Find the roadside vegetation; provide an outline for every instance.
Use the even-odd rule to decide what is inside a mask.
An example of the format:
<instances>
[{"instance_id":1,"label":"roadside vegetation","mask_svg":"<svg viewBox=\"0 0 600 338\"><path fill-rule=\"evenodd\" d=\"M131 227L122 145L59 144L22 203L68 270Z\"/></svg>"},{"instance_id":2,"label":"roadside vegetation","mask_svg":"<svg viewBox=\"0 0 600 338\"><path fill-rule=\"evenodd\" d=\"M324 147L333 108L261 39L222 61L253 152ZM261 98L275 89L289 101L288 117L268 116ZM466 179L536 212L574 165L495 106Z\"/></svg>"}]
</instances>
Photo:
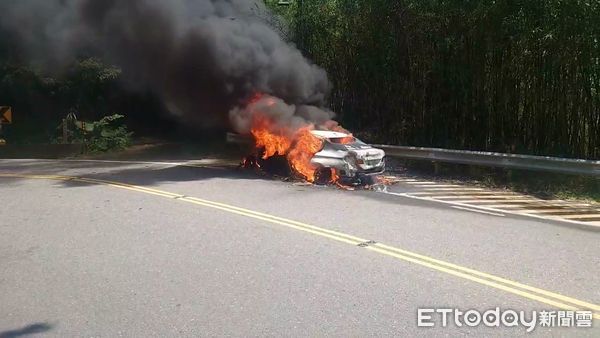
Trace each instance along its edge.
<instances>
[{"instance_id":1,"label":"roadside vegetation","mask_svg":"<svg viewBox=\"0 0 600 338\"><path fill-rule=\"evenodd\" d=\"M268 4L279 13L289 28L288 39L296 43L314 62L327 69L334 86L330 101L332 108L341 114L343 124L353 130L362 131L370 141L379 143L493 151L595 159L600 159L600 2L583 0L510 1L506 0L461 1L381 0L362 1L354 0L296 0L285 6L278 5L279 0L267 0Z\"/></svg>"},{"instance_id":2,"label":"roadside vegetation","mask_svg":"<svg viewBox=\"0 0 600 338\"><path fill-rule=\"evenodd\" d=\"M70 113L63 121L59 127L58 132L63 134L55 139L55 143L68 143L83 144L85 153L98 153L102 152L122 150L131 145L133 133L128 131L127 127L120 122L124 117L123 115L115 114L103 117L99 120L90 122L76 120L74 113Z\"/></svg>"},{"instance_id":3,"label":"roadside vegetation","mask_svg":"<svg viewBox=\"0 0 600 338\"><path fill-rule=\"evenodd\" d=\"M6 137L14 143L48 143L55 135L55 128L68 113L75 111L81 120L93 120L103 116L110 107L111 93L120 75L120 70L115 67L103 64L100 60L92 58L84 59L76 62L58 75L45 74L34 67L13 62L9 57L4 63L0 63L0 101L5 105L13 105L15 123L5 128Z\"/></svg>"},{"instance_id":4,"label":"roadside vegetation","mask_svg":"<svg viewBox=\"0 0 600 338\"><path fill-rule=\"evenodd\" d=\"M327 70L333 85L329 103L344 125L366 141L378 143L491 151L592 159L600 159L600 2L581 0L514 1L502 0L463 1L371 0L292 0L283 6L279 0L264 0L279 17L266 16L270 23L314 62ZM56 128L69 113L75 112L79 121L92 121L95 130L79 135L72 131L75 141L86 143L89 150L98 152L125 147L131 142L131 129L138 135L157 135L173 126L159 97L124 81L119 68L93 56L84 55L59 69L41 71L42 67L23 63L24 57L16 46L0 32L0 105L13 105L15 123L4 128L5 138L12 144L49 143L61 135ZM588 181L567 176L554 178L534 189L549 192L557 187L570 187L555 192L594 197L599 190L597 181ZM497 178L486 180L509 186L523 187L519 180L534 180L548 176L506 174L489 169Z\"/></svg>"},{"instance_id":5,"label":"roadside vegetation","mask_svg":"<svg viewBox=\"0 0 600 338\"><path fill-rule=\"evenodd\" d=\"M0 47L0 105L9 105L13 107L13 124L3 127L4 137L12 144L37 144L62 143L62 127L57 128L67 116L74 115L78 121L86 121L88 129L94 127L93 131L82 133L71 125L69 141L88 144L88 150L96 152L124 147L131 141L131 134L126 127L151 135L155 129L162 130L163 126L170 127L173 123L166 122L163 113L163 106L154 94L135 89L122 81L120 69L97 58L88 57L73 61L63 69L56 69L52 72L44 71L33 65L20 63ZM115 111L123 114L114 115Z\"/></svg>"}]
</instances>

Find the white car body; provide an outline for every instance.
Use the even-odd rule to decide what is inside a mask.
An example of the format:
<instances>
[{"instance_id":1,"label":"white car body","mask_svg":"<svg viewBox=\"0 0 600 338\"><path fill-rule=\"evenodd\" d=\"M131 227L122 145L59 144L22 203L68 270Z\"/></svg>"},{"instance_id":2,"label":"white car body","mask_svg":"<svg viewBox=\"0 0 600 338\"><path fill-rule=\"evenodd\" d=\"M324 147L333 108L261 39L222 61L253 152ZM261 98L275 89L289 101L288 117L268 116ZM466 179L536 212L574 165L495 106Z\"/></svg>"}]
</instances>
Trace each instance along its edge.
<instances>
[{"instance_id":1,"label":"white car body","mask_svg":"<svg viewBox=\"0 0 600 338\"><path fill-rule=\"evenodd\" d=\"M332 131L314 130L310 132L315 136L323 140L323 148L312 158L311 163L320 168L327 168L336 169L338 176L349 178L355 178L361 175L373 175L382 173L385 168L385 153L383 150L374 148L348 134ZM341 141L348 138L352 138L352 142L346 143Z\"/></svg>"}]
</instances>

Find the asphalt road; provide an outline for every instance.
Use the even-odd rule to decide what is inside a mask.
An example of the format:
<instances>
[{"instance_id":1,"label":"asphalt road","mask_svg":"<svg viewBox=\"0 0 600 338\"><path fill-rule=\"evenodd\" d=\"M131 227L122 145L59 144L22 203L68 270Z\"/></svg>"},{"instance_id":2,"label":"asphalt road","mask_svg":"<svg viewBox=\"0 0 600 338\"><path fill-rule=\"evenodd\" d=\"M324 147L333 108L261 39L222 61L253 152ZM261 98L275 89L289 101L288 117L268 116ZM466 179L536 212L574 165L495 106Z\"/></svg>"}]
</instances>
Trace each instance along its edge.
<instances>
[{"instance_id":1,"label":"asphalt road","mask_svg":"<svg viewBox=\"0 0 600 338\"><path fill-rule=\"evenodd\" d=\"M417 308L499 309L522 311L559 311L572 309L593 310L593 328L537 327L532 335L600 336L600 232L570 224L510 215L495 215L457 209L451 206L372 191L346 191L331 187L304 186L206 162L204 167L149 163L0 160L0 338L25 335L106 337L123 336L336 336L527 335L525 327L459 327L451 322L444 329L438 317L434 328L417 327Z\"/></svg>"}]
</instances>

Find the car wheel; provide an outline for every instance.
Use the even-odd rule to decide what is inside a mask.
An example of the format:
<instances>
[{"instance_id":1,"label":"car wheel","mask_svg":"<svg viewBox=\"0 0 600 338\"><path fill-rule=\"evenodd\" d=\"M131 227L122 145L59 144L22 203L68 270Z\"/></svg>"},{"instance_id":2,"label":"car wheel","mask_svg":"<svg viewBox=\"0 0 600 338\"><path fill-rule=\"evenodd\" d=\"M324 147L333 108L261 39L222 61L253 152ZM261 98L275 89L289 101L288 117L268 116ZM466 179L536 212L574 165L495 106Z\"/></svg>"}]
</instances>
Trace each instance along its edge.
<instances>
[{"instance_id":1,"label":"car wheel","mask_svg":"<svg viewBox=\"0 0 600 338\"><path fill-rule=\"evenodd\" d=\"M315 184L322 185L326 185L331 182L332 176L331 169L329 168L319 168L316 173L315 182Z\"/></svg>"},{"instance_id":2,"label":"car wheel","mask_svg":"<svg viewBox=\"0 0 600 338\"><path fill-rule=\"evenodd\" d=\"M359 179L359 184L361 185L368 186L372 185L376 183L376 180L374 176L366 175L361 175Z\"/></svg>"}]
</instances>

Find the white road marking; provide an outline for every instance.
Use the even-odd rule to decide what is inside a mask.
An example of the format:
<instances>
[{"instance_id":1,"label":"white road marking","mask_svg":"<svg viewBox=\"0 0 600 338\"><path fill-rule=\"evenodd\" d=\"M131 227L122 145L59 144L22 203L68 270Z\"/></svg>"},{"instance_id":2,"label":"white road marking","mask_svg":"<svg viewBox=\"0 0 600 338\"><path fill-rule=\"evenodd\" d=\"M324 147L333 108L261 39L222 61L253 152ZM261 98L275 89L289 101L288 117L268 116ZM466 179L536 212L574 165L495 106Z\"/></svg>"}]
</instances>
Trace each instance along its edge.
<instances>
[{"instance_id":1,"label":"white road marking","mask_svg":"<svg viewBox=\"0 0 600 338\"><path fill-rule=\"evenodd\" d=\"M555 209L538 209L534 210L530 209L523 210L523 212L541 214L549 214L565 212L576 212L583 213L587 211L580 211L576 209L561 208L557 208ZM561 215L557 215L555 216L559 216Z\"/></svg>"},{"instance_id":2,"label":"white road marking","mask_svg":"<svg viewBox=\"0 0 600 338\"><path fill-rule=\"evenodd\" d=\"M423 190L427 192L432 192L436 191L443 192L467 192L484 191L484 189L480 188L468 188L460 187L450 188L444 187L440 188L436 187L432 187L426 186Z\"/></svg>"},{"instance_id":3,"label":"white road marking","mask_svg":"<svg viewBox=\"0 0 600 338\"><path fill-rule=\"evenodd\" d=\"M417 182L417 180L416 179L404 178L400 178L392 176L391 177L399 181L400 182Z\"/></svg>"},{"instance_id":4,"label":"white road marking","mask_svg":"<svg viewBox=\"0 0 600 338\"><path fill-rule=\"evenodd\" d=\"M430 192L416 192L412 193L413 195L424 196L429 195L433 196L438 195L444 197L448 196L449 197L470 197L486 196L507 197L505 198L514 197L522 197L522 195L518 195L513 193L506 192L478 191L466 191L460 192L462 191L450 192L442 192L444 191L438 193L429 191Z\"/></svg>"},{"instance_id":5,"label":"white road marking","mask_svg":"<svg viewBox=\"0 0 600 338\"><path fill-rule=\"evenodd\" d=\"M526 203L519 205L499 204L491 205L487 205L487 207L494 208L524 208L522 207L533 208L527 210L532 210L536 207L574 207L572 208L588 207L588 204L564 204L552 202L548 203L545 201L537 201L537 203ZM496 202L501 203L501 200ZM545 209L538 209L541 210L547 210ZM565 208L561 210L566 210Z\"/></svg>"},{"instance_id":6,"label":"white road marking","mask_svg":"<svg viewBox=\"0 0 600 338\"><path fill-rule=\"evenodd\" d=\"M447 201L434 199L426 197L415 196L411 194L407 193L398 193L382 191L379 193L384 193L388 194L402 197L406 198L432 202L458 206L477 209L485 211L508 214L518 216L523 216L537 219L547 221L559 221L561 222L579 225L583 225L587 227L596 228L600 229L600 224L596 224L596 222L583 222L579 221L560 218L553 217L549 217L544 215L528 214L526 213L508 210L502 210L494 208L490 208L485 206L476 206L458 202Z\"/></svg>"},{"instance_id":7,"label":"white road marking","mask_svg":"<svg viewBox=\"0 0 600 338\"><path fill-rule=\"evenodd\" d=\"M591 218L600 218L600 214L598 213L580 213L582 214L572 215L557 215L557 217L559 217L567 219L572 219Z\"/></svg>"},{"instance_id":8,"label":"white road marking","mask_svg":"<svg viewBox=\"0 0 600 338\"><path fill-rule=\"evenodd\" d=\"M416 196L427 197L444 200L474 200L495 201L499 203L505 201L524 200L531 201L535 201L535 199L529 199L522 196L497 196L492 194L480 195L434 195L430 194L426 195L422 194L417 194L411 193Z\"/></svg>"},{"instance_id":9,"label":"white road marking","mask_svg":"<svg viewBox=\"0 0 600 338\"><path fill-rule=\"evenodd\" d=\"M513 204L518 203L524 206L528 206L527 204L537 203L537 201L533 199L499 199L491 197L492 198L469 199L463 199L459 198L455 199L440 199L445 200L455 201L463 203L485 204L488 203L505 203L509 204L509 203ZM436 196L434 199L439 200Z\"/></svg>"},{"instance_id":10,"label":"white road marking","mask_svg":"<svg viewBox=\"0 0 600 338\"><path fill-rule=\"evenodd\" d=\"M415 188L421 188L421 191L408 193L397 193L382 191L384 193L409 198L436 202L451 205L451 208L503 217L507 214L530 217L545 220L560 221L569 223L594 227L600 227L600 221L577 221L580 219L600 217L600 214L592 210L588 210L576 215L552 215L552 212L577 211L569 208L579 208L592 207L592 204L576 203L563 200L542 200L508 191L492 191L481 188L424 181L413 180L405 182ZM534 209L539 206L555 207L550 209Z\"/></svg>"},{"instance_id":11,"label":"white road marking","mask_svg":"<svg viewBox=\"0 0 600 338\"><path fill-rule=\"evenodd\" d=\"M505 214L497 213L470 208L458 206L451 206L452 208L461 210L473 212L490 215L496 216L505 217Z\"/></svg>"},{"instance_id":12,"label":"white road marking","mask_svg":"<svg viewBox=\"0 0 600 338\"><path fill-rule=\"evenodd\" d=\"M487 205L485 206L489 208L508 209L517 209L531 207L528 203L523 203L525 204L497 204ZM502 202L500 201L495 201L498 202Z\"/></svg>"}]
</instances>

